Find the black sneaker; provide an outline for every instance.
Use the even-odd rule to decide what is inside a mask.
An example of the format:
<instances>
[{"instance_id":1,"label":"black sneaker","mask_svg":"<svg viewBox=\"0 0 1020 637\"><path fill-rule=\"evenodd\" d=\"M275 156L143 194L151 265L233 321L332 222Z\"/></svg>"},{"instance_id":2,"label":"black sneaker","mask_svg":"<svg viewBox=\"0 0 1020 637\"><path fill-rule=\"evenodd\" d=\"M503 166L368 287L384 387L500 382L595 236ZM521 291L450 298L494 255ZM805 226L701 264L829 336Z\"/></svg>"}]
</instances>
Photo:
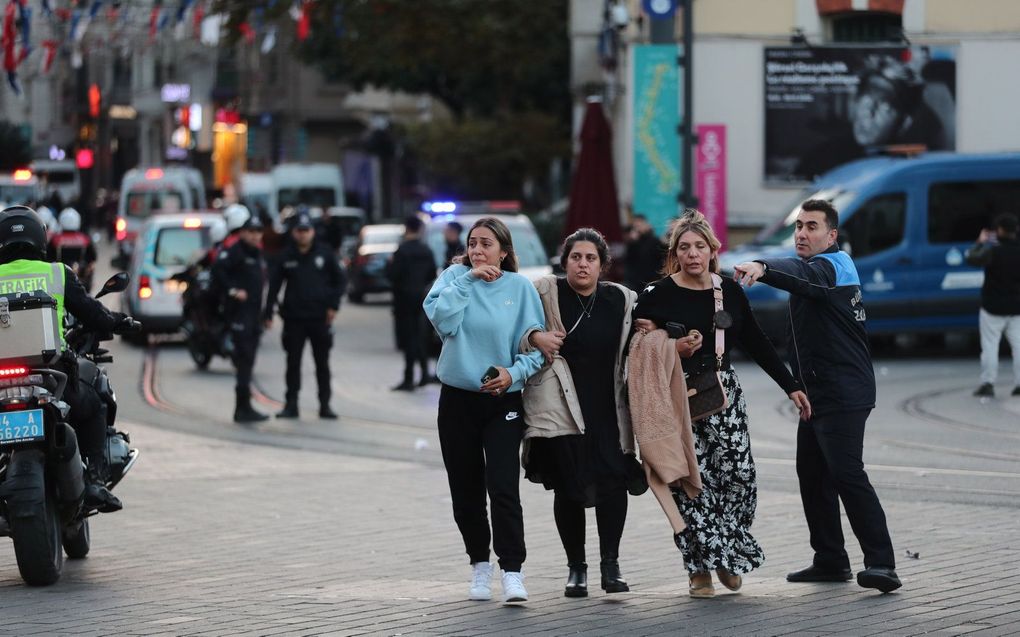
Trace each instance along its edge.
<instances>
[{"instance_id":1,"label":"black sneaker","mask_svg":"<svg viewBox=\"0 0 1020 637\"><path fill-rule=\"evenodd\" d=\"M323 406L320 408L319 415L320 419L329 420L338 420L338 415L328 406Z\"/></svg>"},{"instance_id":2,"label":"black sneaker","mask_svg":"<svg viewBox=\"0 0 1020 637\"><path fill-rule=\"evenodd\" d=\"M995 393L994 390L994 386L990 383L983 383L973 394L974 396L979 397L994 397Z\"/></svg>"},{"instance_id":3,"label":"black sneaker","mask_svg":"<svg viewBox=\"0 0 1020 637\"><path fill-rule=\"evenodd\" d=\"M234 422L241 423L254 423L268 420L268 416L259 412L249 406L236 409L233 418Z\"/></svg>"}]
</instances>

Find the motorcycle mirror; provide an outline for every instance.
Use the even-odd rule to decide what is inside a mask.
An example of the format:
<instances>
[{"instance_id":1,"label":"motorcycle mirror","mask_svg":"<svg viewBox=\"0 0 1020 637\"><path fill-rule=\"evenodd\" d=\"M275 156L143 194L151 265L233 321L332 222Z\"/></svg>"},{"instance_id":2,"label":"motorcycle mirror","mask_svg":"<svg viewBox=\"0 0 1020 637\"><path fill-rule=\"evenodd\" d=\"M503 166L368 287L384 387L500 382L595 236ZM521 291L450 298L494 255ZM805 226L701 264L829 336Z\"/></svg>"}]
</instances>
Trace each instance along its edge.
<instances>
[{"instance_id":1,"label":"motorcycle mirror","mask_svg":"<svg viewBox=\"0 0 1020 637\"><path fill-rule=\"evenodd\" d=\"M125 272L118 272L109 278L104 284L102 288L95 298L99 298L108 294L113 293L121 292L127 289L130 279L130 275Z\"/></svg>"}]
</instances>

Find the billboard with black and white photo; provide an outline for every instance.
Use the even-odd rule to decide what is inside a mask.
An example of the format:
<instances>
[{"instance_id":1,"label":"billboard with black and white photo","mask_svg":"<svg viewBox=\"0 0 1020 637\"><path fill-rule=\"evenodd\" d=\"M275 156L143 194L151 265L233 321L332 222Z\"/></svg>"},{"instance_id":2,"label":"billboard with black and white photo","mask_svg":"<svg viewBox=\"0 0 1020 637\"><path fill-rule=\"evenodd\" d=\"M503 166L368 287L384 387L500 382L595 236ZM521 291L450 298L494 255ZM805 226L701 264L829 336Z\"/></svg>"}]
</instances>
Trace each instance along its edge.
<instances>
[{"instance_id":1,"label":"billboard with black and white photo","mask_svg":"<svg viewBox=\"0 0 1020 637\"><path fill-rule=\"evenodd\" d=\"M860 47L765 47L765 181L770 182L807 182L837 166L899 144L922 144L929 150L955 150L956 92L956 47Z\"/></svg>"}]
</instances>

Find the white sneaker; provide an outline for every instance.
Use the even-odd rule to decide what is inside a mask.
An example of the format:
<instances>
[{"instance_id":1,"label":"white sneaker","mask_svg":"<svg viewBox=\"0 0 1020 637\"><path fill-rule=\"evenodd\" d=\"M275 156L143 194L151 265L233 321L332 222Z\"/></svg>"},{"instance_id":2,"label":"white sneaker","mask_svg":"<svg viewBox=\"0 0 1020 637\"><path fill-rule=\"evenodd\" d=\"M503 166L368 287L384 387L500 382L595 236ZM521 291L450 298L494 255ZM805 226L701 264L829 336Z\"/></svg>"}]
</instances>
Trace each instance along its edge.
<instances>
[{"instance_id":1,"label":"white sneaker","mask_svg":"<svg viewBox=\"0 0 1020 637\"><path fill-rule=\"evenodd\" d=\"M524 586L523 579L523 574L520 572L508 572L504 571L502 575L502 584L504 595L504 603L525 602L528 600L528 594Z\"/></svg>"},{"instance_id":2,"label":"white sneaker","mask_svg":"<svg viewBox=\"0 0 1020 637\"><path fill-rule=\"evenodd\" d=\"M491 580L493 570L491 562L478 562L473 565L473 572L472 581L469 593L469 599L479 601L487 601L492 599Z\"/></svg>"}]
</instances>

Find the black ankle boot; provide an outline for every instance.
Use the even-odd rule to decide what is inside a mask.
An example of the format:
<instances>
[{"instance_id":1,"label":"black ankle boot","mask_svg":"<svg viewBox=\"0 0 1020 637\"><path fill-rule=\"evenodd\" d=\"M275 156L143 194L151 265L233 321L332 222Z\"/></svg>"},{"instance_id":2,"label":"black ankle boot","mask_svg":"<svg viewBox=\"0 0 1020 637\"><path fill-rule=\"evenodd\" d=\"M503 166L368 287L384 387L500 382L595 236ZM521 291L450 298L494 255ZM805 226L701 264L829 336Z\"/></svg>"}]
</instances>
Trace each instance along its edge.
<instances>
[{"instance_id":1,"label":"black ankle boot","mask_svg":"<svg viewBox=\"0 0 1020 637\"><path fill-rule=\"evenodd\" d=\"M86 483L84 505L87 510L96 510L102 513L116 512L124 508L121 500L110 491L105 485L109 478L109 467L104 458L100 457L89 460L85 475Z\"/></svg>"},{"instance_id":2,"label":"black ankle boot","mask_svg":"<svg viewBox=\"0 0 1020 637\"><path fill-rule=\"evenodd\" d=\"M577 564L568 564L569 571L564 593L566 597L588 597L587 572L587 564L582 562Z\"/></svg>"},{"instance_id":3,"label":"black ankle boot","mask_svg":"<svg viewBox=\"0 0 1020 637\"><path fill-rule=\"evenodd\" d=\"M276 414L276 418L287 419L295 419L300 417L298 406L295 402L287 402L282 410Z\"/></svg>"},{"instance_id":4,"label":"black ankle boot","mask_svg":"<svg viewBox=\"0 0 1020 637\"><path fill-rule=\"evenodd\" d=\"M622 577L617 558L612 559L604 559L601 563L601 586L604 591L608 593L614 593L627 592L630 590L628 584Z\"/></svg>"}]
</instances>

